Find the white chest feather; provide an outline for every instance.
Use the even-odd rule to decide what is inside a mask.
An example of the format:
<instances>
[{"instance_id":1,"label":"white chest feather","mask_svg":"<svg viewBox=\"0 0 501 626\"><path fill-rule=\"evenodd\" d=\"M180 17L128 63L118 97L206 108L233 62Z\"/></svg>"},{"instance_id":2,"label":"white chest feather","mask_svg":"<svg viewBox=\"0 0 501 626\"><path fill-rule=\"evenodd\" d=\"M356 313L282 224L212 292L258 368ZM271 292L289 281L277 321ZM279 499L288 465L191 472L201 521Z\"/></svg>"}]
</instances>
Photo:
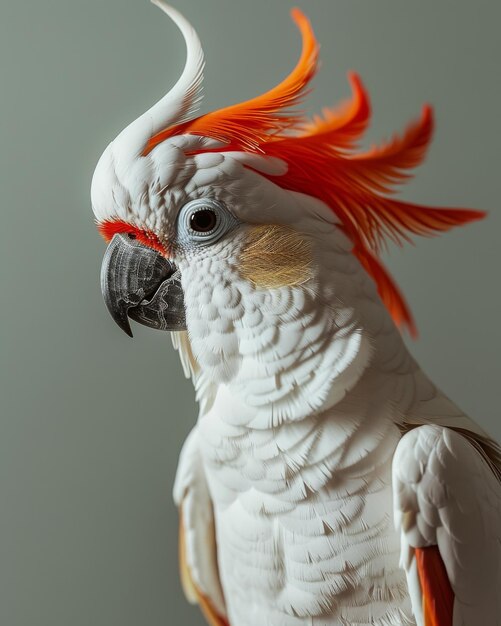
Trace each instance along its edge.
<instances>
[{"instance_id":1,"label":"white chest feather","mask_svg":"<svg viewBox=\"0 0 501 626\"><path fill-rule=\"evenodd\" d=\"M209 486L215 506L220 574L228 605L230 623L242 626L260 624L372 624L391 625L412 624L405 574L399 569L399 539L392 524L391 460L399 437L397 429L387 416L387 408L374 403L370 416L361 412L351 398L322 414L279 427L259 430L236 424L225 421L229 405L238 411L238 405L223 393L218 396L211 411L199 421L202 450Z\"/></svg>"}]
</instances>

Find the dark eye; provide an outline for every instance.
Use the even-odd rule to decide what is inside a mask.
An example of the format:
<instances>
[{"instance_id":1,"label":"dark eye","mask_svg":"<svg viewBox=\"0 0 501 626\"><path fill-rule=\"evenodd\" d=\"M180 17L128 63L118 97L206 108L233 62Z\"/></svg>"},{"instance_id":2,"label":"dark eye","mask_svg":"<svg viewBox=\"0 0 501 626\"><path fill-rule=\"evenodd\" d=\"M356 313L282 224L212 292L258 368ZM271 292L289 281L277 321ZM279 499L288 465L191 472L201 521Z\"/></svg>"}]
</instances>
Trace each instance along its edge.
<instances>
[{"instance_id":1,"label":"dark eye","mask_svg":"<svg viewBox=\"0 0 501 626\"><path fill-rule=\"evenodd\" d=\"M233 227L238 223L237 221L221 202L212 198L198 198L188 202L182 206L177 217L177 231L178 241L184 246L207 246L217 241Z\"/></svg>"},{"instance_id":2,"label":"dark eye","mask_svg":"<svg viewBox=\"0 0 501 626\"><path fill-rule=\"evenodd\" d=\"M201 209L192 213L189 219L190 228L194 231L198 233L207 233L211 231L216 227L217 223L217 215L213 210L205 208L207 209Z\"/></svg>"}]
</instances>

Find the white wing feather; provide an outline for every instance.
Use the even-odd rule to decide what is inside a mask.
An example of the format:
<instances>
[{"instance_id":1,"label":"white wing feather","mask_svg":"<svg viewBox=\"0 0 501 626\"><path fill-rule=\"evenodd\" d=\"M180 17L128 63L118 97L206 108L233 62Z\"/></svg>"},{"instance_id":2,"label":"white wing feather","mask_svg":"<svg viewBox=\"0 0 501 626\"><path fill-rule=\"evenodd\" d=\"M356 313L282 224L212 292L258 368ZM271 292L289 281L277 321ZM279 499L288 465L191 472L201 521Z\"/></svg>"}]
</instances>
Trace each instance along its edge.
<instances>
[{"instance_id":1,"label":"white wing feather","mask_svg":"<svg viewBox=\"0 0 501 626\"><path fill-rule=\"evenodd\" d=\"M198 447L198 431L196 426L191 432L183 447L178 468L174 489L174 499L180 510L184 533L185 553L186 561L192 581L196 587L196 591L206 597L220 616L226 616L226 609L220 582L217 564L215 530L213 508ZM184 587L187 598L191 603L198 603L197 594L186 583Z\"/></svg>"},{"instance_id":2,"label":"white wing feather","mask_svg":"<svg viewBox=\"0 0 501 626\"><path fill-rule=\"evenodd\" d=\"M461 435L448 428L428 425L413 429L402 438L396 450L393 463L394 512L396 527L400 530L402 547L401 562L406 571L415 614L418 624L422 625L421 592L414 556L413 548L437 545L454 593L454 626L500 626L501 619L501 484L478 451Z\"/></svg>"}]
</instances>

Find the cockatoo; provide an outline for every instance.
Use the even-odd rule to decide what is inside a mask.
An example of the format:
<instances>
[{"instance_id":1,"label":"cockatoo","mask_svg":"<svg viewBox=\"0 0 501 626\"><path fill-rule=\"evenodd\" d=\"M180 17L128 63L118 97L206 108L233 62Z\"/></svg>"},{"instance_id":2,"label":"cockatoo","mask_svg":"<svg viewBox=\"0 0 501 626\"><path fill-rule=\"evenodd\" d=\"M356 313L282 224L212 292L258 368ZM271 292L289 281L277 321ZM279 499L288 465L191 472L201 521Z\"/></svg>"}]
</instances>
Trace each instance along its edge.
<instances>
[{"instance_id":1,"label":"cockatoo","mask_svg":"<svg viewBox=\"0 0 501 626\"><path fill-rule=\"evenodd\" d=\"M117 324L131 336L129 318L154 328L170 331L187 375L194 379L200 415L182 450L173 494L180 510L180 555L182 579L188 598L199 604L212 626L392 625L491 626L501 625L501 451L497 444L430 381L406 349L398 327L415 331L412 315L379 256L387 241L402 243L414 235L428 235L481 218L481 211L424 207L397 199L389 194L423 158L434 128L431 109L424 106L421 117L393 140L360 153L354 146L369 122L370 104L359 76L350 73L351 99L309 121L296 108L317 68L318 46L308 19L296 8L291 14L302 36L302 53L292 72L279 85L251 100L197 116L205 58L196 32L182 15L160 0L154 2L178 25L187 45L187 61L180 78L166 96L119 134L100 157L92 182L92 204L99 230L109 243L102 266L102 288L106 305Z\"/></svg>"}]
</instances>

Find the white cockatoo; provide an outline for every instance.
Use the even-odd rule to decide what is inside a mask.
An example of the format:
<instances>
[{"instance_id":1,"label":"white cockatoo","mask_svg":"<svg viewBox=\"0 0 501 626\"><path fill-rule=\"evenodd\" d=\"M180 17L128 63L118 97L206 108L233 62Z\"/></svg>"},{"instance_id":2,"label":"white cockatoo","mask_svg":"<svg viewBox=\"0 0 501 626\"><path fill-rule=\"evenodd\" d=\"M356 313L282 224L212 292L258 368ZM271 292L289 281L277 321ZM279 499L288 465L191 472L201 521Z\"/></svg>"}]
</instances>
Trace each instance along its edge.
<instances>
[{"instance_id":1,"label":"white cockatoo","mask_svg":"<svg viewBox=\"0 0 501 626\"><path fill-rule=\"evenodd\" d=\"M482 217L480 211L428 208L396 199L389 194L423 158L434 126L429 106L404 134L367 151L357 152L354 145L369 121L368 97L357 75L350 75L352 98L309 122L295 109L316 69L318 46L308 21L298 9L291 14L302 35L303 51L293 71L278 86L251 100L196 117L205 60L198 37L184 17L160 0L155 3L178 25L187 45L187 63L177 83L161 100L119 134L101 156L92 181L92 205L100 231L110 243L103 262L102 287L106 304L117 323L131 335L128 317L151 327L170 331L187 375L192 376L200 406L199 418L182 451L174 492L180 511L181 572L188 599L198 602L211 624L238 626L327 626L340 625L499 626L501 622L501 458L499 446L434 385L409 354L397 326L414 329L411 313L378 256L383 243L441 231Z\"/></svg>"}]
</instances>

